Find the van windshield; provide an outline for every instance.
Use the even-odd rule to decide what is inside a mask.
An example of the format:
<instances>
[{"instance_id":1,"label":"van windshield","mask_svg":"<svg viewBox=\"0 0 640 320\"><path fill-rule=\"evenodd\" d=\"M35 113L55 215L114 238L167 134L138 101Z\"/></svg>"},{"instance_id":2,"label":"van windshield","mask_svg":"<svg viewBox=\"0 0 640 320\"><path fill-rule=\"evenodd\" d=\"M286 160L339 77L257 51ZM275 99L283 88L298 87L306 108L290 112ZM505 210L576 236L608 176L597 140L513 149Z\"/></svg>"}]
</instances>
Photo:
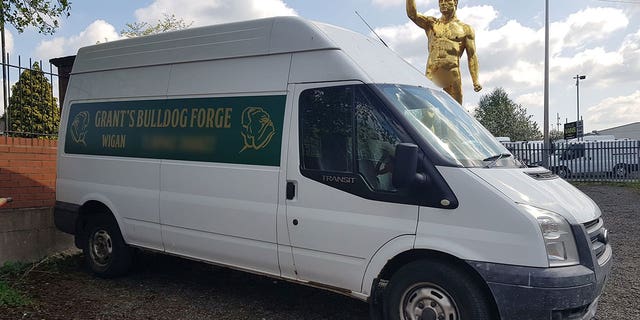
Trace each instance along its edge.
<instances>
[{"instance_id":1,"label":"van windshield","mask_svg":"<svg viewBox=\"0 0 640 320\"><path fill-rule=\"evenodd\" d=\"M447 93L421 87L398 85L382 84L376 86L392 104L435 150L458 164L465 167L502 166L512 167L519 165L506 148L495 139L481 124L470 115L454 100Z\"/></svg>"}]
</instances>

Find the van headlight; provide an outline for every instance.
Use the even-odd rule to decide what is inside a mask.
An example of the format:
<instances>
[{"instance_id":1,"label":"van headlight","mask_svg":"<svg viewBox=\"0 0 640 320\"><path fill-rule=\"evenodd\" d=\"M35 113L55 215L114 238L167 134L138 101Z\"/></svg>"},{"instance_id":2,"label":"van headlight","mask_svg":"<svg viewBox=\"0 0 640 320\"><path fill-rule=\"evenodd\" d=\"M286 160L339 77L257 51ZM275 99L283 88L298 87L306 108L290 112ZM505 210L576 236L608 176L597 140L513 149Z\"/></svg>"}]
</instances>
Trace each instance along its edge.
<instances>
[{"instance_id":1,"label":"van headlight","mask_svg":"<svg viewBox=\"0 0 640 320\"><path fill-rule=\"evenodd\" d=\"M580 263L575 240L573 233L569 224L565 218L553 212L527 205L520 204L524 209L536 219L540 228L545 244L549 265L551 267L574 265Z\"/></svg>"}]
</instances>

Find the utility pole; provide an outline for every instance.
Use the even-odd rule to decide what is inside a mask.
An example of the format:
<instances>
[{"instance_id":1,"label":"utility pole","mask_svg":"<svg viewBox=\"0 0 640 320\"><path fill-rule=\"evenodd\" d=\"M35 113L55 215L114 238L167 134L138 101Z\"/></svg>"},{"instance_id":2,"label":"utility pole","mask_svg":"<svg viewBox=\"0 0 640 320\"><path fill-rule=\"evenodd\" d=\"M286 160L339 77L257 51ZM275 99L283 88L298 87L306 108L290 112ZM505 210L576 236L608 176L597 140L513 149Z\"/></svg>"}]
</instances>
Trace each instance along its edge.
<instances>
[{"instance_id":1,"label":"utility pole","mask_svg":"<svg viewBox=\"0 0 640 320\"><path fill-rule=\"evenodd\" d=\"M549 167L550 138L549 135L549 0L545 0L545 52L544 85L544 140L543 161L542 163L545 168Z\"/></svg>"},{"instance_id":2,"label":"utility pole","mask_svg":"<svg viewBox=\"0 0 640 320\"><path fill-rule=\"evenodd\" d=\"M7 99L8 91L7 75L6 56L5 30L4 21L4 6L3 8L4 1L0 1L0 14L3 20L0 24L1 51L2 57L1 59L2 65L3 90L2 88L3 95L3 107L5 123L5 132L12 131L9 127L9 118L7 106L8 104L8 97Z\"/></svg>"}]
</instances>

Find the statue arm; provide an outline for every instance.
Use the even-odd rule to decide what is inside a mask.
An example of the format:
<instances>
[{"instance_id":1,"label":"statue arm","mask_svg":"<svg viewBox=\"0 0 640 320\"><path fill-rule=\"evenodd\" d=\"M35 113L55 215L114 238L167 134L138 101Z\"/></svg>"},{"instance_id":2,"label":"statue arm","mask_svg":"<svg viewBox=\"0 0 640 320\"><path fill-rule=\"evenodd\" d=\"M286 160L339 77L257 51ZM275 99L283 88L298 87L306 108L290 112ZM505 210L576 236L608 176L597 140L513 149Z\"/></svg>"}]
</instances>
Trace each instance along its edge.
<instances>
[{"instance_id":1,"label":"statue arm","mask_svg":"<svg viewBox=\"0 0 640 320\"><path fill-rule=\"evenodd\" d=\"M418 13L416 7L415 0L406 0L406 8L407 16L417 25L425 30L431 28L434 18L422 15Z\"/></svg>"},{"instance_id":2,"label":"statue arm","mask_svg":"<svg viewBox=\"0 0 640 320\"><path fill-rule=\"evenodd\" d=\"M464 45L467 53L469 68L475 92L478 92L482 90L482 87L479 82L479 65L477 56L476 51L475 38L475 34L472 28L468 24L465 28L466 34L465 41Z\"/></svg>"}]
</instances>

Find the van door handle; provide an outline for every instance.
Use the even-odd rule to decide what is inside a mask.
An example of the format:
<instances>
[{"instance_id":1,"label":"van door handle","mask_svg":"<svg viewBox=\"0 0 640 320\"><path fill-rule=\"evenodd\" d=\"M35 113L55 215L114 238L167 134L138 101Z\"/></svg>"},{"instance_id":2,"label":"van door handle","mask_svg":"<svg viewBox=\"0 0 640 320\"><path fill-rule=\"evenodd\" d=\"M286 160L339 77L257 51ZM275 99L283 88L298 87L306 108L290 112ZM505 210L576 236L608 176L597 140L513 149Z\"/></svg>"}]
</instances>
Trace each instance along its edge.
<instances>
[{"instance_id":1,"label":"van door handle","mask_svg":"<svg viewBox=\"0 0 640 320\"><path fill-rule=\"evenodd\" d=\"M287 182L286 189L286 199L289 200L293 200L295 197L295 184L292 182Z\"/></svg>"}]
</instances>

